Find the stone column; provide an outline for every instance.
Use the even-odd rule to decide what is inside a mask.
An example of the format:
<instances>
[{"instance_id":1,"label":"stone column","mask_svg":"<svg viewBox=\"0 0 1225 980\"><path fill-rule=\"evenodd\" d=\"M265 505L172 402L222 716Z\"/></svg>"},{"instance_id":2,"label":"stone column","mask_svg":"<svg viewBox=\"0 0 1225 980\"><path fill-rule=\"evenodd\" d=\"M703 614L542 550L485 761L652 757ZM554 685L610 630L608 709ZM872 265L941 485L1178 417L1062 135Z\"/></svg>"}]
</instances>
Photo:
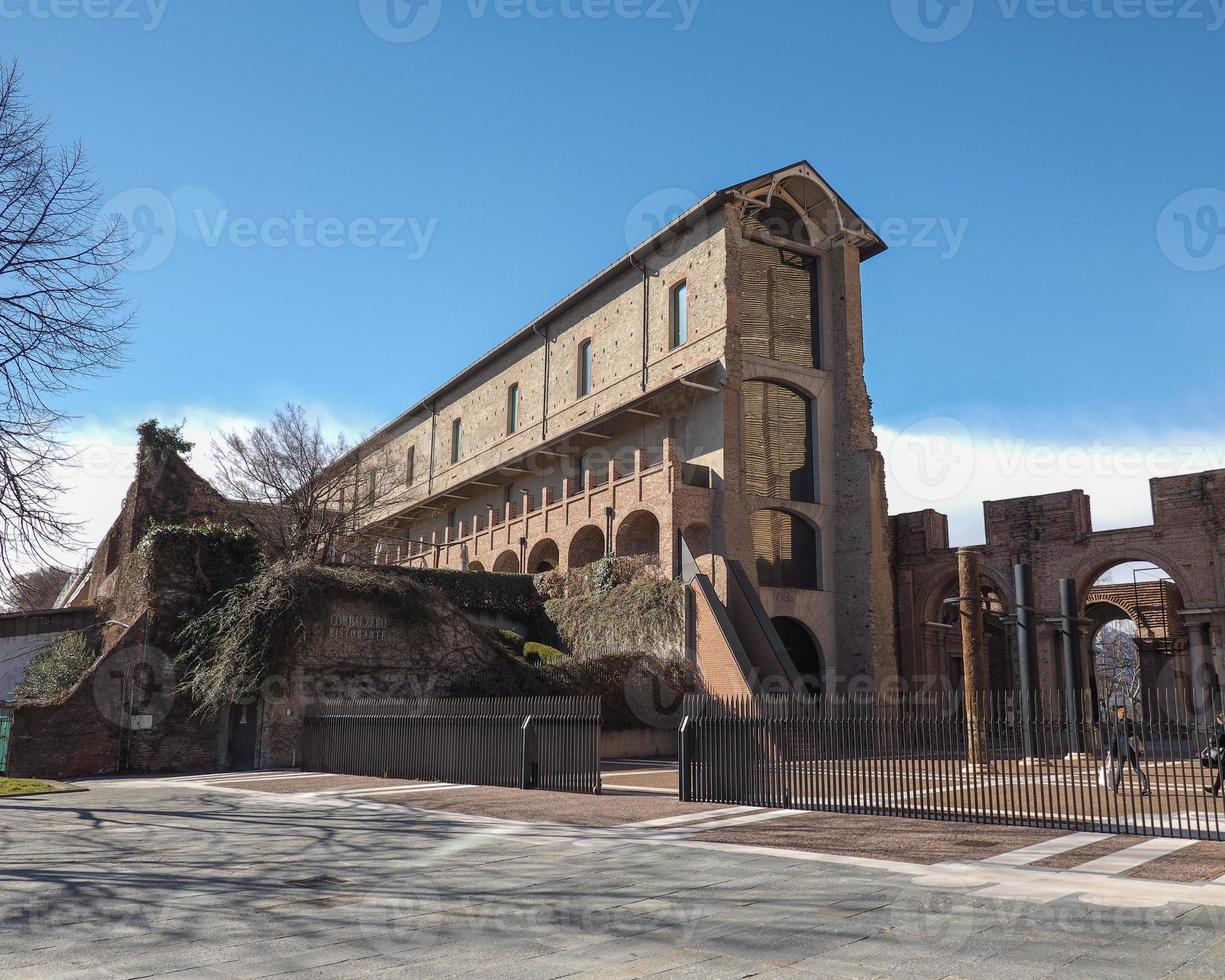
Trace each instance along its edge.
<instances>
[{"instance_id":1,"label":"stone column","mask_svg":"<svg viewBox=\"0 0 1225 980\"><path fill-rule=\"evenodd\" d=\"M984 617L979 556L976 551L963 548L958 551L960 610L967 738L967 762L972 766L982 765L987 761L985 720L979 716L983 708L988 676L984 631Z\"/></svg>"},{"instance_id":2,"label":"stone column","mask_svg":"<svg viewBox=\"0 0 1225 980\"><path fill-rule=\"evenodd\" d=\"M1207 622L1186 622L1189 646L1188 651L1190 681L1189 704L1197 719L1204 723L1210 721L1214 712L1217 695L1215 688L1215 673L1209 641L1209 627Z\"/></svg>"}]
</instances>

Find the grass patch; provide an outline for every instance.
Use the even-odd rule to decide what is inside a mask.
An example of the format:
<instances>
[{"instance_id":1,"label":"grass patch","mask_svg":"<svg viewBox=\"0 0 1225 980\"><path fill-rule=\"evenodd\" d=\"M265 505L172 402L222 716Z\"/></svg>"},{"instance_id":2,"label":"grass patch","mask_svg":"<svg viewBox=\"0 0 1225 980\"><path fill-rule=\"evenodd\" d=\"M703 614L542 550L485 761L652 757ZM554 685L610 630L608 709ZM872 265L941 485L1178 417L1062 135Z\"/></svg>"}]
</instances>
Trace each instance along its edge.
<instances>
[{"instance_id":1,"label":"grass patch","mask_svg":"<svg viewBox=\"0 0 1225 980\"><path fill-rule=\"evenodd\" d=\"M51 792L55 791L55 787L50 784L35 780L19 779L0 777L0 797L8 797Z\"/></svg>"}]
</instances>

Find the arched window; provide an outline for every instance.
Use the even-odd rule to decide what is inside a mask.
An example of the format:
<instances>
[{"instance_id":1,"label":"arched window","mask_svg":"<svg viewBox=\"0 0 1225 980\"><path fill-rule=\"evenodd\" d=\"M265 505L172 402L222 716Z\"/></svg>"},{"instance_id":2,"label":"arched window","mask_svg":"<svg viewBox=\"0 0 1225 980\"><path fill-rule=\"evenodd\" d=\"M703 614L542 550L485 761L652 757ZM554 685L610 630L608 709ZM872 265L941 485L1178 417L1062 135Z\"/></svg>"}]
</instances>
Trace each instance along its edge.
<instances>
[{"instance_id":1,"label":"arched window","mask_svg":"<svg viewBox=\"0 0 1225 980\"><path fill-rule=\"evenodd\" d=\"M577 379L577 393L579 397L586 396L592 392L593 363L592 340L585 340L580 344L578 352Z\"/></svg>"},{"instance_id":2,"label":"arched window","mask_svg":"<svg viewBox=\"0 0 1225 980\"><path fill-rule=\"evenodd\" d=\"M745 352L807 367L821 367L818 259L752 238L744 253L742 283L743 294L741 344ZM746 222L746 230L751 234L777 242L793 241L802 245L808 244L808 232L799 215L783 201L777 199L773 206L758 213Z\"/></svg>"},{"instance_id":3,"label":"arched window","mask_svg":"<svg viewBox=\"0 0 1225 980\"><path fill-rule=\"evenodd\" d=\"M767 381L747 381L742 386L745 416L744 452L747 493L801 502L817 502L812 407L808 398L783 385Z\"/></svg>"},{"instance_id":4,"label":"arched window","mask_svg":"<svg viewBox=\"0 0 1225 980\"><path fill-rule=\"evenodd\" d=\"M752 531L759 584L763 587L814 590L823 590L821 542L819 530L799 516L780 510L764 509L754 512L752 519Z\"/></svg>"}]
</instances>

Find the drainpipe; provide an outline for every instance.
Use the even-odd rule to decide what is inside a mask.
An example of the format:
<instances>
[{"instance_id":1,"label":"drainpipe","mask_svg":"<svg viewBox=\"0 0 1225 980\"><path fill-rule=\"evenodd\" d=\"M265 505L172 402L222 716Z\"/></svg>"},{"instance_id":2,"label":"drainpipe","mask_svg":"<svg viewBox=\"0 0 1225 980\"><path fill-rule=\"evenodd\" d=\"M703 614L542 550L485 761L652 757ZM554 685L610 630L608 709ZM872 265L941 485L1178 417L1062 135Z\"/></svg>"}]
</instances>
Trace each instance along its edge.
<instances>
[{"instance_id":1,"label":"drainpipe","mask_svg":"<svg viewBox=\"0 0 1225 980\"><path fill-rule=\"evenodd\" d=\"M641 271L643 277L642 348L641 390L646 391L648 384L649 341L649 289L650 273L645 263L639 267L632 254L629 259L631 266Z\"/></svg>"},{"instance_id":2,"label":"drainpipe","mask_svg":"<svg viewBox=\"0 0 1225 980\"><path fill-rule=\"evenodd\" d=\"M429 463L428 468L427 491L427 496L432 495L435 460L436 432L436 422L437 416L436 407L436 403L432 402L429 407L431 414L431 431Z\"/></svg>"},{"instance_id":3,"label":"drainpipe","mask_svg":"<svg viewBox=\"0 0 1225 980\"><path fill-rule=\"evenodd\" d=\"M543 400L541 430L542 438L547 436L549 379L550 351L550 343L548 333L547 323L542 330L539 326L533 328L535 333L544 339L544 361L542 390L543 394Z\"/></svg>"}]
</instances>

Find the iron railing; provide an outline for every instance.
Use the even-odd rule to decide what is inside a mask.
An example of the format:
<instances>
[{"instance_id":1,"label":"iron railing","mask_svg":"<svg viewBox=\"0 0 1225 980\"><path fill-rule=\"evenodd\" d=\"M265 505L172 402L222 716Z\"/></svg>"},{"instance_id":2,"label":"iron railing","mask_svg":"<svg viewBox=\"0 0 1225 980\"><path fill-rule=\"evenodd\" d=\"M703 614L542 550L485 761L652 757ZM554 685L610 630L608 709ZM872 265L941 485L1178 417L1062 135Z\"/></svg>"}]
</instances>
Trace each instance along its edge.
<instances>
[{"instance_id":1,"label":"iron railing","mask_svg":"<svg viewBox=\"0 0 1225 980\"><path fill-rule=\"evenodd\" d=\"M965 699L958 693L856 699L756 698L722 700L703 695L687 696L680 736L681 800L1196 839L1225 840L1221 799L1204 792L1217 778L1217 764L1210 755L1219 737L1211 707L1196 710L1180 693L1152 692L1125 709L1125 724L1118 724L1115 712L1084 694L1069 698L1048 694L990 693L974 699L976 728L968 724Z\"/></svg>"},{"instance_id":2,"label":"iron railing","mask_svg":"<svg viewBox=\"0 0 1225 980\"><path fill-rule=\"evenodd\" d=\"M425 699L401 701L325 702L309 706L304 719L303 766L308 771L594 794L600 792L600 749L601 703L599 696Z\"/></svg>"}]
</instances>

